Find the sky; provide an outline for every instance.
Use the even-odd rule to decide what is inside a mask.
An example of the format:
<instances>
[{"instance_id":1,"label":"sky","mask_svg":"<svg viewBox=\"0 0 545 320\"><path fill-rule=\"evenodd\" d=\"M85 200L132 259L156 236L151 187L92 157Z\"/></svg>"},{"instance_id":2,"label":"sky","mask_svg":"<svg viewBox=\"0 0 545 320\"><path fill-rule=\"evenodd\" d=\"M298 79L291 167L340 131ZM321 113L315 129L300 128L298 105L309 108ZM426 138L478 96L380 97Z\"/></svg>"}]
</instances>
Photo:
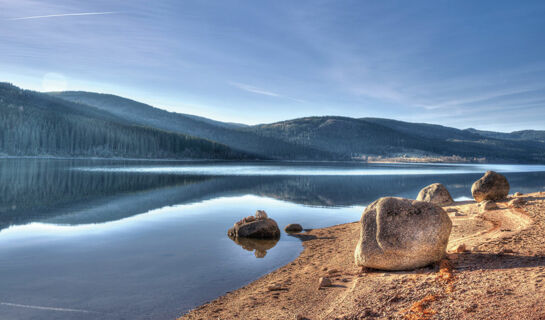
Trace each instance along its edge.
<instances>
[{"instance_id":1,"label":"sky","mask_svg":"<svg viewBox=\"0 0 545 320\"><path fill-rule=\"evenodd\" d=\"M414 122L425 122L457 127L501 131L545 128L545 1L460 0L452 1L304 1L281 0L269 1L136 0L126 1L110 0L72 1L0 0L0 81L12 83L23 88L42 91L81 90L116 94L172 111L198 115L218 120L251 124L266 123L307 116L334 115L354 117L382 117Z\"/></svg>"}]
</instances>

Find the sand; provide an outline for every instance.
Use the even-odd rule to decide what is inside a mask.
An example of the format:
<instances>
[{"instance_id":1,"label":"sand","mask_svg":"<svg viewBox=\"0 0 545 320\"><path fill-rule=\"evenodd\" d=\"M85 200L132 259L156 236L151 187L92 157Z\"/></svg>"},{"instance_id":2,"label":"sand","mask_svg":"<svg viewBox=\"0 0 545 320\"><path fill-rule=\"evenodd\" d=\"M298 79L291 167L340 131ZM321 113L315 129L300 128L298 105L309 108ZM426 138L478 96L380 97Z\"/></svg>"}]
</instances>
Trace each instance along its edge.
<instances>
[{"instance_id":1,"label":"sand","mask_svg":"<svg viewBox=\"0 0 545 320\"><path fill-rule=\"evenodd\" d=\"M295 261L268 274L246 286L199 307L182 316L181 319L532 319L545 319L545 192L521 196L528 202L521 208L509 207L507 201L498 202L499 209L480 213L475 202L459 202L447 207L454 225L448 247L448 258L435 265L411 271L393 272L362 270L354 265L353 252L359 236L359 222L313 230L299 235L305 249ZM318 288L319 277L329 276L333 282L332 287ZM457 253L455 249L462 243L469 251Z\"/></svg>"}]
</instances>

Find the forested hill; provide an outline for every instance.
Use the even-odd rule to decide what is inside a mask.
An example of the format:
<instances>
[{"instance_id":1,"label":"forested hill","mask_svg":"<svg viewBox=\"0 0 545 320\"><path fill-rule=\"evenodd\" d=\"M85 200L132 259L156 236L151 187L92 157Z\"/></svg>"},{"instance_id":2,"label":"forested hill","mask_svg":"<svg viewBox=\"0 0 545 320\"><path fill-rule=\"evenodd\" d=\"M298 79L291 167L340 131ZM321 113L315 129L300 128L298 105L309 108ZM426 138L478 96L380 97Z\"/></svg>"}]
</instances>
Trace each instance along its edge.
<instances>
[{"instance_id":1,"label":"forested hill","mask_svg":"<svg viewBox=\"0 0 545 320\"><path fill-rule=\"evenodd\" d=\"M170 112L142 103L115 95L76 91L50 93L51 95L65 99L72 102L83 103L74 106L84 107L89 105L108 113L119 117L136 124L147 126L211 140L227 145L235 149L273 159L308 160L343 159L347 160L351 158L344 155L335 154L323 149L319 150L311 147L293 143L274 136L265 136L258 132L254 131L248 126L222 122L196 116Z\"/></svg>"},{"instance_id":2,"label":"forested hill","mask_svg":"<svg viewBox=\"0 0 545 320\"><path fill-rule=\"evenodd\" d=\"M421 123L411 123L386 119L370 118L357 119L344 117L308 117L252 127L255 131L267 136L281 137L287 141L319 149L326 149L341 155L349 155L354 158L363 156L410 157L442 157L456 156L469 159L474 158L483 158L487 161L498 162L514 162L541 163L545 162L545 143L538 140L526 139L515 140L509 139L501 139L484 136L474 132L436 125Z\"/></svg>"},{"instance_id":3,"label":"forested hill","mask_svg":"<svg viewBox=\"0 0 545 320\"><path fill-rule=\"evenodd\" d=\"M358 119L334 116L301 118L274 123L252 126L221 122L195 116L170 112L128 99L113 95L88 92L72 92L50 93L50 100L45 99L44 94L21 91L33 97L37 95L45 101L54 101L54 105L62 105L67 114L103 121L134 130L165 134L173 139L183 138L203 146L209 146L201 140L190 139L187 135L217 142L230 148L215 153L214 158L223 152L233 157L241 155L231 150L236 150L267 159L294 160L355 160L373 157L409 157L414 158L439 157L462 158L472 160L478 159L493 162L545 163L545 132L532 130L509 133L502 133L469 129L463 130L437 125L422 123L411 123L386 119L372 118L364 118ZM124 145L119 147L110 145L106 149L121 155L129 149L125 144L142 145L137 139L122 140ZM144 156L159 158L178 153L169 147L168 151L148 153ZM106 153L101 149L104 144L95 144L93 153ZM150 143L144 139L144 149ZM99 124L95 128L100 128L105 124ZM55 139L66 139L65 135ZM64 144L60 143L56 146L62 148ZM33 150L27 146L24 150ZM191 147L183 150L195 150ZM76 138L72 143L79 143ZM67 103L60 103L61 99Z\"/></svg>"},{"instance_id":4,"label":"forested hill","mask_svg":"<svg viewBox=\"0 0 545 320\"><path fill-rule=\"evenodd\" d=\"M501 139L510 140L515 140L519 141L524 140L530 140L542 142L545 142L545 130L529 130L515 131L508 133L497 132L489 131L484 131L471 128L469 129L463 130L480 135L486 137Z\"/></svg>"},{"instance_id":5,"label":"forested hill","mask_svg":"<svg viewBox=\"0 0 545 320\"><path fill-rule=\"evenodd\" d=\"M152 158L202 159L241 159L256 158L254 156L208 140L138 125L110 113L104 112L96 108L75 103L46 94L20 89L10 84L0 82L0 155L27 156L99 157Z\"/></svg>"}]
</instances>

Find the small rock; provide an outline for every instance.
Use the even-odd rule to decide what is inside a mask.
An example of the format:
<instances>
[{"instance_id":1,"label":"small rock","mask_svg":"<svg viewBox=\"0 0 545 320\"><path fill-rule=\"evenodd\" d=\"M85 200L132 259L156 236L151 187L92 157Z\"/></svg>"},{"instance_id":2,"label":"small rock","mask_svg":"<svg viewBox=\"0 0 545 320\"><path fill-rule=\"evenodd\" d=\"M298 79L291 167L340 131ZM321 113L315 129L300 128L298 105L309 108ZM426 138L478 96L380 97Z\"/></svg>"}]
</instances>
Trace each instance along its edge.
<instances>
[{"instance_id":1,"label":"small rock","mask_svg":"<svg viewBox=\"0 0 545 320\"><path fill-rule=\"evenodd\" d=\"M472 304L467 308L464 310L469 313L474 312L475 312L478 306L478 305L474 303L475 304Z\"/></svg>"},{"instance_id":2,"label":"small rock","mask_svg":"<svg viewBox=\"0 0 545 320\"><path fill-rule=\"evenodd\" d=\"M456 253L462 253L466 251L466 246L465 244L461 244L457 246L455 250Z\"/></svg>"},{"instance_id":3,"label":"small rock","mask_svg":"<svg viewBox=\"0 0 545 320\"><path fill-rule=\"evenodd\" d=\"M516 198L510 201L509 201L508 205L511 207L519 208L523 206L526 202L527 201L523 198Z\"/></svg>"},{"instance_id":4,"label":"small rock","mask_svg":"<svg viewBox=\"0 0 545 320\"><path fill-rule=\"evenodd\" d=\"M339 272L340 271L336 269L332 269L328 271L328 274L331 275Z\"/></svg>"},{"instance_id":5,"label":"small rock","mask_svg":"<svg viewBox=\"0 0 545 320\"><path fill-rule=\"evenodd\" d=\"M458 209L454 208L447 208L444 210L448 213L453 213L454 211L454 213L458 212Z\"/></svg>"},{"instance_id":6,"label":"small rock","mask_svg":"<svg viewBox=\"0 0 545 320\"><path fill-rule=\"evenodd\" d=\"M268 291L278 291L283 290L282 286L278 284L273 284L275 285L272 285L268 287Z\"/></svg>"},{"instance_id":7,"label":"small rock","mask_svg":"<svg viewBox=\"0 0 545 320\"><path fill-rule=\"evenodd\" d=\"M508 253L513 253L515 252L511 249L504 248L500 250L499 253L501 255Z\"/></svg>"},{"instance_id":8,"label":"small rock","mask_svg":"<svg viewBox=\"0 0 545 320\"><path fill-rule=\"evenodd\" d=\"M256 220L255 216L249 216L243 219L243 223L249 223L255 221L256 221Z\"/></svg>"},{"instance_id":9,"label":"small rock","mask_svg":"<svg viewBox=\"0 0 545 320\"><path fill-rule=\"evenodd\" d=\"M489 200L484 200L478 204L480 212L484 212L489 210L493 210L498 208L497 204L493 201Z\"/></svg>"},{"instance_id":10,"label":"small rock","mask_svg":"<svg viewBox=\"0 0 545 320\"><path fill-rule=\"evenodd\" d=\"M326 287L330 287L332 284L331 280L327 277L323 277L319 278L319 288Z\"/></svg>"},{"instance_id":11,"label":"small rock","mask_svg":"<svg viewBox=\"0 0 545 320\"><path fill-rule=\"evenodd\" d=\"M297 233L303 231L303 227L299 224L288 224L285 228L284 230L287 232L292 233Z\"/></svg>"},{"instance_id":12,"label":"small rock","mask_svg":"<svg viewBox=\"0 0 545 320\"><path fill-rule=\"evenodd\" d=\"M515 191L514 196L518 197L524 195L524 194L520 192L516 192Z\"/></svg>"},{"instance_id":13,"label":"small rock","mask_svg":"<svg viewBox=\"0 0 545 320\"><path fill-rule=\"evenodd\" d=\"M267 219L268 217L267 213L263 210L257 210L256 215L255 213L255 217L258 221L259 220Z\"/></svg>"},{"instance_id":14,"label":"small rock","mask_svg":"<svg viewBox=\"0 0 545 320\"><path fill-rule=\"evenodd\" d=\"M458 216L464 216L466 215L460 212L455 212L455 214L453 215Z\"/></svg>"}]
</instances>

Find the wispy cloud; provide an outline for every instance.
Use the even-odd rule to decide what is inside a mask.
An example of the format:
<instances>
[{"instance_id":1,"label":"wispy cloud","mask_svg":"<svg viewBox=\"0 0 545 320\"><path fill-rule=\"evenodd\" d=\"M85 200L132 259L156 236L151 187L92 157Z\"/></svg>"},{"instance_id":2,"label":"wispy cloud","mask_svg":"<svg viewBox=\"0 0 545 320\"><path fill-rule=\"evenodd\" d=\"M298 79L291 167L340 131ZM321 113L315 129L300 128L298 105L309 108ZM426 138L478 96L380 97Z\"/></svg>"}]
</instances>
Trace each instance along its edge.
<instances>
[{"instance_id":1,"label":"wispy cloud","mask_svg":"<svg viewBox=\"0 0 545 320\"><path fill-rule=\"evenodd\" d=\"M294 98L288 96L282 95L278 93L267 90L250 85L236 82L229 82L229 84L233 86L242 90L256 94L274 97L287 99L298 102L304 102L306 101L300 99Z\"/></svg>"},{"instance_id":2,"label":"wispy cloud","mask_svg":"<svg viewBox=\"0 0 545 320\"><path fill-rule=\"evenodd\" d=\"M105 15L114 14L117 12L84 12L80 13L73 13L57 14L49 15L33 16L21 17L9 19L7 19L11 21L18 20L23 20L38 19L49 18L60 17L75 16L79 16L100 15Z\"/></svg>"},{"instance_id":3,"label":"wispy cloud","mask_svg":"<svg viewBox=\"0 0 545 320\"><path fill-rule=\"evenodd\" d=\"M280 97L281 95L277 93L269 91L259 88L249 85L235 82L230 82L229 84L242 90L257 94L275 97Z\"/></svg>"}]
</instances>

